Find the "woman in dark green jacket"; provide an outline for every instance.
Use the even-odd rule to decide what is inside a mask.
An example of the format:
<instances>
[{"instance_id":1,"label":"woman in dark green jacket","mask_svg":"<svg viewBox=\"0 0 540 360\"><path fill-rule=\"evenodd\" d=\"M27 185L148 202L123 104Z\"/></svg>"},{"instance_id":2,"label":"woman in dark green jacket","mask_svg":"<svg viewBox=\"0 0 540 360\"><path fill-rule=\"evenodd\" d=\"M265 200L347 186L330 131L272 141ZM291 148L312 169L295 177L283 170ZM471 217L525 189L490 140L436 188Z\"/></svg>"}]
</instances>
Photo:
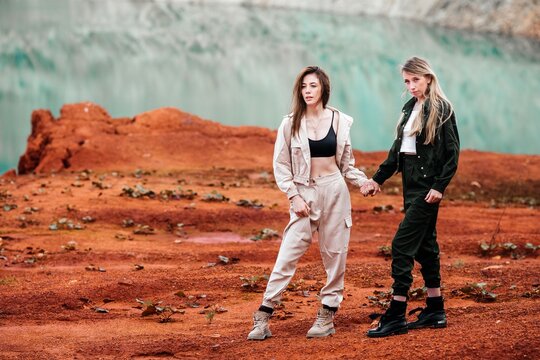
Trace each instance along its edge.
<instances>
[{"instance_id":1,"label":"woman in dark green jacket","mask_svg":"<svg viewBox=\"0 0 540 360\"><path fill-rule=\"evenodd\" d=\"M446 188L457 170L459 151L459 139L453 107L440 87L437 77L427 62L421 58L413 57L402 66L401 72L407 89L413 97L404 105L398 125L396 138L386 160L382 163L370 182L374 194L380 191L380 186L397 171L402 173L405 218L401 222L392 242L392 257L393 297L390 307L382 317L377 327L368 331L368 337L382 337L390 335L407 333L408 329L428 327L446 327L447 322L440 287L440 272L439 249L436 239L436 226L439 204ZM427 305L421 312L416 321L407 323L405 317L409 289L413 280L412 271L415 260L421 264L421 272L428 292Z\"/></svg>"}]
</instances>

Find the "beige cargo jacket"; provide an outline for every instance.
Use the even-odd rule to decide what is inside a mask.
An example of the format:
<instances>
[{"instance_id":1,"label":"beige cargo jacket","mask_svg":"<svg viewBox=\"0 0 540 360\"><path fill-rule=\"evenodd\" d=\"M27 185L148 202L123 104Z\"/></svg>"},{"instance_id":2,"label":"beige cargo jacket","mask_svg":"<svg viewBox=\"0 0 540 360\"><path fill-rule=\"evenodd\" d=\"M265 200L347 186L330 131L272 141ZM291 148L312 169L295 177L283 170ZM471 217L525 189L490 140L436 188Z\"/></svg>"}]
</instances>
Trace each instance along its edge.
<instances>
[{"instance_id":1,"label":"beige cargo jacket","mask_svg":"<svg viewBox=\"0 0 540 360\"><path fill-rule=\"evenodd\" d=\"M298 135L292 136L292 114L285 116L278 130L274 151L273 162L274 176L277 184L280 190L286 193L289 199L298 194L297 184L309 185L311 158L308 139L306 121L301 121L301 124ZM354 185L359 187L368 180L366 175L361 171L354 167L355 163L350 137L350 129L353 122L353 118L333 108L327 107L331 110L335 111L337 115L337 136L336 163L346 181Z\"/></svg>"}]
</instances>

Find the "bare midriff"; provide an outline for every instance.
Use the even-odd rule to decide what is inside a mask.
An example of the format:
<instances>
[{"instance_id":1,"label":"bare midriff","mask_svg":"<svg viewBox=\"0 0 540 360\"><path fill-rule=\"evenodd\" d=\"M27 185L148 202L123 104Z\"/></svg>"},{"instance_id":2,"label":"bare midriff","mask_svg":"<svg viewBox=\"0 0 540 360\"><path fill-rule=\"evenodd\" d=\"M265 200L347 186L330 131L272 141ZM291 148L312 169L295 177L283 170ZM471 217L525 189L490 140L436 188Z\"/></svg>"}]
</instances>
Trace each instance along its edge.
<instances>
[{"instance_id":1,"label":"bare midriff","mask_svg":"<svg viewBox=\"0 0 540 360\"><path fill-rule=\"evenodd\" d=\"M314 179L318 177L329 175L339 171L339 169L337 165L335 156L328 157L319 157L311 158L311 172L310 177Z\"/></svg>"}]
</instances>

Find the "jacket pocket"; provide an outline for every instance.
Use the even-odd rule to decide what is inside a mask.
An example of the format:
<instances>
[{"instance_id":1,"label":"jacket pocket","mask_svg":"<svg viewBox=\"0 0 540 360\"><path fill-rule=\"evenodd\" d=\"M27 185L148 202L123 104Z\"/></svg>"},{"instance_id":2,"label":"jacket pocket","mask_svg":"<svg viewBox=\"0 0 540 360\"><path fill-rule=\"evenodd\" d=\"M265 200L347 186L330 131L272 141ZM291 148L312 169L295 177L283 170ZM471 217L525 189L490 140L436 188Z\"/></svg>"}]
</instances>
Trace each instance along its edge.
<instances>
[{"instance_id":1,"label":"jacket pocket","mask_svg":"<svg viewBox=\"0 0 540 360\"><path fill-rule=\"evenodd\" d=\"M291 148L291 157L293 176L298 175L305 176L306 166L306 165L301 147L292 145Z\"/></svg>"}]
</instances>

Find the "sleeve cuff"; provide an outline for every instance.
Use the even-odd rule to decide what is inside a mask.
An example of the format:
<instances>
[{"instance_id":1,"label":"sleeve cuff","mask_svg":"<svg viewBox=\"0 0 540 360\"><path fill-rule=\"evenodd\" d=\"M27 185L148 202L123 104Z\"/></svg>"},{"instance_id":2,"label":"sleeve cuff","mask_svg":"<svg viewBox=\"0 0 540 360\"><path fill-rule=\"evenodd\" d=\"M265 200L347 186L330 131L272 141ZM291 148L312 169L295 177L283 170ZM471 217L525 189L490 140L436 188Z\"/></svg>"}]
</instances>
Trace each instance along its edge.
<instances>
[{"instance_id":1,"label":"sleeve cuff","mask_svg":"<svg viewBox=\"0 0 540 360\"><path fill-rule=\"evenodd\" d=\"M296 187L295 186L293 187L287 192L287 196L289 200L293 198L294 196L299 195L299 193Z\"/></svg>"},{"instance_id":2,"label":"sleeve cuff","mask_svg":"<svg viewBox=\"0 0 540 360\"><path fill-rule=\"evenodd\" d=\"M377 173L371 178L380 185L384 185L382 184L386 181L381 177L383 176L378 176L381 174Z\"/></svg>"},{"instance_id":3,"label":"sleeve cuff","mask_svg":"<svg viewBox=\"0 0 540 360\"><path fill-rule=\"evenodd\" d=\"M446 188L447 187L442 184L438 183L434 183L432 187L432 189L433 189L441 193L445 193L444 192Z\"/></svg>"}]
</instances>

